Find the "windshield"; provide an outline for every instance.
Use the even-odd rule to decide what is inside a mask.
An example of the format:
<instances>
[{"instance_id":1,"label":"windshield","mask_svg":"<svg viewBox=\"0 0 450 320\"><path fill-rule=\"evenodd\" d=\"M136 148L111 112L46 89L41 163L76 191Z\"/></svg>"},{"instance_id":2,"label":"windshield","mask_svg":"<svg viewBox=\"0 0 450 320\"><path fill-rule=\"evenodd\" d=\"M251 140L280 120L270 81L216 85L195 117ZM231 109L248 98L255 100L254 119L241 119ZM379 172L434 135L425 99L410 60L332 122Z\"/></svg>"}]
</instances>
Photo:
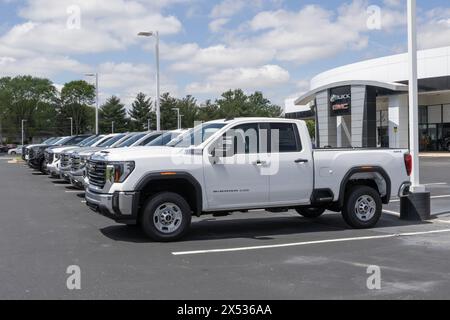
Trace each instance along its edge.
<instances>
[{"instance_id":1,"label":"windshield","mask_svg":"<svg viewBox=\"0 0 450 320\"><path fill-rule=\"evenodd\" d=\"M121 134L114 136L106 141L98 145L98 147L109 147L125 136L125 134Z\"/></svg>"},{"instance_id":2,"label":"windshield","mask_svg":"<svg viewBox=\"0 0 450 320\"><path fill-rule=\"evenodd\" d=\"M99 141L105 137L106 136L96 136L92 139L91 139L87 142L83 141L82 144L83 144L82 147L90 147L92 146Z\"/></svg>"},{"instance_id":3,"label":"windshield","mask_svg":"<svg viewBox=\"0 0 450 320\"><path fill-rule=\"evenodd\" d=\"M90 136L78 143L77 146L84 147L84 146L88 146L91 141L96 138L95 134L94 136Z\"/></svg>"},{"instance_id":4,"label":"windshield","mask_svg":"<svg viewBox=\"0 0 450 320\"><path fill-rule=\"evenodd\" d=\"M226 125L225 123L209 123L199 125L178 137L178 138L168 144L171 147L184 148L192 146L197 146L201 144L205 141L215 133Z\"/></svg>"},{"instance_id":5,"label":"windshield","mask_svg":"<svg viewBox=\"0 0 450 320\"><path fill-rule=\"evenodd\" d=\"M63 144L72 138L70 137L61 137L52 142L52 146L53 145Z\"/></svg>"},{"instance_id":6,"label":"windshield","mask_svg":"<svg viewBox=\"0 0 450 320\"><path fill-rule=\"evenodd\" d=\"M46 139L46 140L41 143L43 144L49 144L58 138L53 137L52 138Z\"/></svg>"},{"instance_id":7,"label":"windshield","mask_svg":"<svg viewBox=\"0 0 450 320\"><path fill-rule=\"evenodd\" d=\"M144 146L149 144L151 142L162 135L162 133L160 132L154 132L150 134L148 134L143 138L135 144L134 145L140 146Z\"/></svg>"},{"instance_id":8,"label":"windshield","mask_svg":"<svg viewBox=\"0 0 450 320\"><path fill-rule=\"evenodd\" d=\"M85 136L79 136L69 137L69 139L61 144L64 145L76 145L86 139L89 136L83 135Z\"/></svg>"},{"instance_id":9,"label":"windshield","mask_svg":"<svg viewBox=\"0 0 450 320\"><path fill-rule=\"evenodd\" d=\"M178 132L168 132L164 133L155 139L150 142L145 145L147 146L163 146L167 145L170 141L179 136L181 134Z\"/></svg>"},{"instance_id":10,"label":"windshield","mask_svg":"<svg viewBox=\"0 0 450 320\"><path fill-rule=\"evenodd\" d=\"M128 147L135 143L135 142L139 140L147 134L145 133L137 133L139 134L135 134L131 137L127 139L121 143L117 146L119 148L124 147Z\"/></svg>"}]
</instances>

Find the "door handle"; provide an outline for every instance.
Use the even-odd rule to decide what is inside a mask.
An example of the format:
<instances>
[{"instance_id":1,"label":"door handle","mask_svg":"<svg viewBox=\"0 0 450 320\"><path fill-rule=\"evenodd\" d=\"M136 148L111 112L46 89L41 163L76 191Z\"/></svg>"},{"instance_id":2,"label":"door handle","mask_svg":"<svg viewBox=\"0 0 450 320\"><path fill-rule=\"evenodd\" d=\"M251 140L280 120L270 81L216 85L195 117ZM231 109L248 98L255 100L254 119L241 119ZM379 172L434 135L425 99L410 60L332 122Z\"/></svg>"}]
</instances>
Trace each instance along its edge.
<instances>
[{"instance_id":1,"label":"door handle","mask_svg":"<svg viewBox=\"0 0 450 320\"><path fill-rule=\"evenodd\" d=\"M306 159L298 159L293 162L298 163L307 163L310 161Z\"/></svg>"},{"instance_id":2,"label":"door handle","mask_svg":"<svg viewBox=\"0 0 450 320\"><path fill-rule=\"evenodd\" d=\"M267 162L265 161L258 160L254 162L252 162L253 165L260 166L267 165Z\"/></svg>"}]
</instances>

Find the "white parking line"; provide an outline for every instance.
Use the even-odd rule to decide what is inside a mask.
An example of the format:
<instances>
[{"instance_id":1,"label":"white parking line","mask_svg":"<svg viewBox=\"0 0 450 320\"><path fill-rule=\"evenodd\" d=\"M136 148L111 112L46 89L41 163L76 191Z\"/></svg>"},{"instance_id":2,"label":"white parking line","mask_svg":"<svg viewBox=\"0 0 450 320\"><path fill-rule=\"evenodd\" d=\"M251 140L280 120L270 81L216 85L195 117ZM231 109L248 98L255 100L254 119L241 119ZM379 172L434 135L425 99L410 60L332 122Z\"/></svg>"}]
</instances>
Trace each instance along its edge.
<instances>
[{"instance_id":1,"label":"white parking line","mask_svg":"<svg viewBox=\"0 0 450 320\"><path fill-rule=\"evenodd\" d=\"M217 253L230 252L245 251L267 249L289 247L309 245L332 243L344 242L357 241L370 240L391 238L422 235L430 234L445 233L450 232L450 229L443 229L441 230L437 230L418 232L391 234L373 236L369 236L348 238L332 239L291 243L280 244L260 246L240 247L220 249L198 250L192 251L188 251L172 252L172 255L192 255L210 253Z\"/></svg>"},{"instance_id":2,"label":"white parking line","mask_svg":"<svg viewBox=\"0 0 450 320\"><path fill-rule=\"evenodd\" d=\"M432 196L429 198L433 199L448 198L450 198L450 195L440 195L438 196ZM394 199L389 202L400 202L400 199Z\"/></svg>"},{"instance_id":3,"label":"white parking line","mask_svg":"<svg viewBox=\"0 0 450 320\"><path fill-rule=\"evenodd\" d=\"M441 185L447 185L447 183L445 182L441 182L443 183L433 183L423 184L426 186Z\"/></svg>"},{"instance_id":4,"label":"white parking line","mask_svg":"<svg viewBox=\"0 0 450 320\"><path fill-rule=\"evenodd\" d=\"M84 193L84 191L80 190L67 190L64 192L69 193Z\"/></svg>"},{"instance_id":5,"label":"white parking line","mask_svg":"<svg viewBox=\"0 0 450 320\"><path fill-rule=\"evenodd\" d=\"M400 217L400 213L394 211L388 210L383 209L382 212L388 214L393 215L399 217Z\"/></svg>"},{"instance_id":6,"label":"white parking line","mask_svg":"<svg viewBox=\"0 0 450 320\"><path fill-rule=\"evenodd\" d=\"M86 203L86 200L81 200L81 203Z\"/></svg>"}]
</instances>

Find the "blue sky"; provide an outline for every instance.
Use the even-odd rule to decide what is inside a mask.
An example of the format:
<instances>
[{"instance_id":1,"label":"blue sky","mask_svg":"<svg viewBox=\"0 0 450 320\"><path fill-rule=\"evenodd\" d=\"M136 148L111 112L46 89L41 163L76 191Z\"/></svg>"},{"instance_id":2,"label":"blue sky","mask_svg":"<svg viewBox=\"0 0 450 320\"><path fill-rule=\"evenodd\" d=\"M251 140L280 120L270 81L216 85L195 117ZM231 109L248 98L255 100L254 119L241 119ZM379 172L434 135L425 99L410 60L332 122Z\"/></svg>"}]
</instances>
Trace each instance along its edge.
<instances>
[{"instance_id":1,"label":"blue sky","mask_svg":"<svg viewBox=\"0 0 450 320\"><path fill-rule=\"evenodd\" d=\"M311 78L322 71L348 63L406 51L406 0L295 1L291 0L57 0L0 0L0 76L13 76L19 74L28 74L50 78L58 86L70 80L83 79L86 72L98 72L102 102L114 93L128 105L139 90L153 97L155 83L153 39L136 37L136 32L146 30L159 30L161 35L161 64L162 92L168 91L177 96L194 95L201 103L206 99L214 99L227 89L242 88L248 92L261 90L275 103L282 104L284 100L307 90ZM450 4L448 0L418 0L419 22L419 44L422 49L450 45Z\"/></svg>"}]
</instances>

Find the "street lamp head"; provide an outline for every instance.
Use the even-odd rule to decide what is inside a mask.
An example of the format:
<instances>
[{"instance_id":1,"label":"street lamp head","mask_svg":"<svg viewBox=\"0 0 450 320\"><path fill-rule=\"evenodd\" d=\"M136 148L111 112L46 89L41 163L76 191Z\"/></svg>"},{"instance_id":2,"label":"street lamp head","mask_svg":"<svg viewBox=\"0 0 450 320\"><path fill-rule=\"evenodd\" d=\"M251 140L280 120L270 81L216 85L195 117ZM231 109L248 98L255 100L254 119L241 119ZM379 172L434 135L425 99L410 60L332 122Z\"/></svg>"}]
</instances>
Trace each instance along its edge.
<instances>
[{"instance_id":1,"label":"street lamp head","mask_svg":"<svg viewBox=\"0 0 450 320\"><path fill-rule=\"evenodd\" d=\"M142 36L149 37L154 35L154 32L140 32L139 31L138 36Z\"/></svg>"}]
</instances>

